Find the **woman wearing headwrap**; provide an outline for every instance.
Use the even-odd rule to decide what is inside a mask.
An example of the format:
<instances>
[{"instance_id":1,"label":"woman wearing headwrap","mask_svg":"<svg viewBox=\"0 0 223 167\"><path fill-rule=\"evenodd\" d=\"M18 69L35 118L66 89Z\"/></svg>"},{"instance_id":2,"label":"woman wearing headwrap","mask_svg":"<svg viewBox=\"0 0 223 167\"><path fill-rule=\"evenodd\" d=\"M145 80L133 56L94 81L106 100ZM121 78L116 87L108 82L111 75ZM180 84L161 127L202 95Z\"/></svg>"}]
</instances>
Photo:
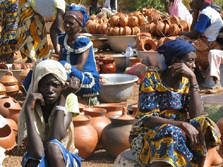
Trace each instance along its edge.
<instances>
[{"instance_id":1,"label":"woman wearing headwrap","mask_svg":"<svg viewBox=\"0 0 223 167\"><path fill-rule=\"evenodd\" d=\"M137 122L133 125L130 134L130 148L135 158L139 161L142 166L160 167L169 166L177 167L184 166L197 166L202 167L206 156L209 149L220 144L220 140L214 127L214 123L206 116L202 115L204 111L201 99L199 94L197 81L194 72L196 56L195 49L192 44L183 39L179 38L180 39L169 41L158 48L158 52L164 56L167 67L161 74L155 71L151 72L148 72L140 85L139 92L139 97L138 110L136 114L136 118Z\"/></svg>"},{"instance_id":2,"label":"woman wearing headwrap","mask_svg":"<svg viewBox=\"0 0 223 167\"><path fill-rule=\"evenodd\" d=\"M191 4L193 8L194 13L193 14L193 22L191 26L191 31L187 32L184 31L179 34L182 35L189 37L193 42L193 44L197 51L198 61L199 65L205 70L207 69L208 65L208 52L212 49L221 49L222 46L217 42L216 41L220 31L223 26L223 21L221 17L219 12L218 12L214 9L210 5L213 0L193 0Z\"/></svg>"},{"instance_id":3,"label":"woman wearing headwrap","mask_svg":"<svg viewBox=\"0 0 223 167\"><path fill-rule=\"evenodd\" d=\"M35 61L44 59L50 56L49 48L47 38L45 23L45 19L50 19L55 18L52 25L50 29L50 35L53 46L56 54L60 54L57 46L57 42L55 36L57 34L62 32L62 27L61 23L63 19L63 14L65 13L66 5L65 0L19 0L19 9L18 13L20 18L17 33L18 47L20 51L22 56Z\"/></svg>"},{"instance_id":4,"label":"woman wearing headwrap","mask_svg":"<svg viewBox=\"0 0 223 167\"><path fill-rule=\"evenodd\" d=\"M86 7L80 6L82 5L70 4L64 16L64 27L65 33L59 34L58 37L58 42L61 46L60 53L60 61L67 71L68 77L73 76L77 77L81 81L79 90L75 93L82 99L87 100L87 104L93 104L93 105L97 104L97 96L100 91L100 86L99 74L96 67L96 62L94 57L93 44L90 39L85 36L82 36L78 33L85 27L85 23L88 21L89 17L85 8Z\"/></svg>"},{"instance_id":5,"label":"woman wearing headwrap","mask_svg":"<svg viewBox=\"0 0 223 167\"><path fill-rule=\"evenodd\" d=\"M27 152L23 155L22 166L29 167L49 167L47 166L56 167L79 167L82 159L77 155L78 151L75 147L74 134L74 126L71 118L79 114L78 104L76 95L70 92L77 88L77 79L73 77L71 78L69 86L67 86L67 76L66 71L62 65L58 61L52 60L44 60L35 66L32 77L31 85L21 111L20 110L18 125L18 145L22 145L24 138L27 142L26 148Z\"/></svg>"},{"instance_id":6,"label":"woman wearing headwrap","mask_svg":"<svg viewBox=\"0 0 223 167\"><path fill-rule=\"evenodd\" d=\"M165 0L165 8L166 12L170 14L170 15L174 15L179 17L183 20L188 22L188 23L192 24L192 16L189 11L186 7L182 2L182 0ZM170 2L171 4L170 9L169 6Z\"/></svg>"}]
</instances>

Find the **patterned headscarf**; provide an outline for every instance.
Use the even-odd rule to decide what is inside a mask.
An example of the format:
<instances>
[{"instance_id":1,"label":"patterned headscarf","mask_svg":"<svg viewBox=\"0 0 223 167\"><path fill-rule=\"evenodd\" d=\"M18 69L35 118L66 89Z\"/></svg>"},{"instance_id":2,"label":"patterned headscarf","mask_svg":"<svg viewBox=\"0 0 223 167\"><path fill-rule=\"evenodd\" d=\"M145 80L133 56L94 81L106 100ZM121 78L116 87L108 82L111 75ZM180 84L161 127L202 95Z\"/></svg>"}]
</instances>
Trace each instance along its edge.
<instances>
[{"instance_id":1,"label":"patterned headscarf","mask_svg":"<svg viewBox=\"0 0 223 167\"><path fill-rule=\"evenodd\" d=\"M160 46L157 50L159 54L163 54L163 55L165 59L166 64L169 64L174 57L178 57L186 54L191 52L195 52L196 50L193 45L193 44L181 38L177 38L179 39L169 41Z\"/></svg>"},{"instance_id":2,"label":"patterned headscarf","mask_svg":"<svg viewBox=\"0 0 223 167\"><path fill-rule=\"evenodd\" d=\"M70 16L74 17L77 21L82 27L83 28L84 28L86 23L89 19L90 18L85 7L84 6L73 3L69 5L65 14L64 17L69 16Z\"/></svg>"}]
</instances>

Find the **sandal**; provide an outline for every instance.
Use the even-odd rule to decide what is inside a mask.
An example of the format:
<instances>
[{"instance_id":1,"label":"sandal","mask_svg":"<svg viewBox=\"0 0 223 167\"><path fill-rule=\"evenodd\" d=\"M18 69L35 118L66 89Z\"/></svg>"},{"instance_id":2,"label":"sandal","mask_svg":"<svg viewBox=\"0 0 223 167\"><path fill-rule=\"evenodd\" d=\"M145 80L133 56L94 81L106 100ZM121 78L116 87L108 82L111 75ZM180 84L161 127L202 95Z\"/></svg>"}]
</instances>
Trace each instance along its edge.
<instances>
[{"instance_id":1,"label":"sandal","mask_svg":"<svg viewBox=\"0 0 223 167\"><path fill-rule=\"evenodd\" d=\"M219 84L214 85L210 90L209 88L206 92L206 93L211 94L213 94L223 90L222 86Z\"/></svg>"}]
</instances>

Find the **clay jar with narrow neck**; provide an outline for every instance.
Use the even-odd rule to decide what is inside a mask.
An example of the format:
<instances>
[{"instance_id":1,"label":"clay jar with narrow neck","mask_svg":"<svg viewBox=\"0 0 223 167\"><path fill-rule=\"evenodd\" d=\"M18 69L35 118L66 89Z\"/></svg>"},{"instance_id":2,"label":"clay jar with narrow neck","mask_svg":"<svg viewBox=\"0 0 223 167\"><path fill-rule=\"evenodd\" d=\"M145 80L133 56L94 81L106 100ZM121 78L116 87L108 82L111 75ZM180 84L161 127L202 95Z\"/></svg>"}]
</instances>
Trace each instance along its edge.
<instances>
[{"instance_id":1,"label":"clay jar with narrow neck","mask_svg":"<svg viewBox=\"0 0 223 167\"><path fill-rule=\"evenodd\" d=\"M15 97L19 90L18 81L13 75L13 72L11 71L7 71L4 76L3 75L0 79L0 82L4 85L6 89L6 93L8 96Z\"/></svg>"},{"instance_id":2,"label":"clay jar with narrow neck","mask_svg":"<svg viewBox=\"0 0 223 167\"><path fill-rule=\"evenodd\" d=\"M122 115L110 116L111 123L105 127L103 131L102 132L102 139L103 145L106 150L111 156L116 157L123 151L129 148L130 147L129 140L129 133L134 122L135 118L129 115L127 115L128 112L125 106L122 111Z\"/></svg>"},{"instance_id":3,"label":"clay jar with narrow neck","mask_svg":"<svg viewBox=\"0 0 223 167\"><path fill-rule=\"evenodd\" d=\"M106 113L105 115L109 120L110 118L110 116L115 115L121 115L122 113L123 106L124 107L128 104L124 103L102 103L94 106L94 107L98 108L102 108L106 109Z\"/></svg>"},{"instance_id":4,"label":"clay jar with narrow neck","mask_svg":"<svg viewBox=\"0 0 223 167\"><path fill-rule=\"evenodd\" d=\"M101 134L103 130L107 125L111 123L111 122L106 116L105 118L106 110L107 109L99 108L92 107L90 108L84 108L83 111L85 114L86 115L90 115L91 117L90 123L96 130L98 134L98 138L99 140L97 146L97 148L103 148L102 142L101 139Z\"/></svg>"},{"instance_id":5,"label":"clay jar with narrow neck","mask_svg":"<svg viewBox=\"0 0 223 167\"><path fill-rule=\"evenodd\" d=\"M103 64L102 69L102 73L115 73L116 70L115 59L111 58L103 58L102 60Z\"/></svg>"},{"instance_id":6,"label":"clay jar with narrow neck","mask_svg":"<svg viewBox=\"0 0 223 167\"><path fill-rule=\"evenodd\" d=\"M75 146L79 151L79 155L80 157L85 159L91 156L95 151L97 147L98 140L98 136L97 132L90 123L91 117L86 115L80 115L73 117L74 128L75 140Z\"/></svg>"}]
</instances>

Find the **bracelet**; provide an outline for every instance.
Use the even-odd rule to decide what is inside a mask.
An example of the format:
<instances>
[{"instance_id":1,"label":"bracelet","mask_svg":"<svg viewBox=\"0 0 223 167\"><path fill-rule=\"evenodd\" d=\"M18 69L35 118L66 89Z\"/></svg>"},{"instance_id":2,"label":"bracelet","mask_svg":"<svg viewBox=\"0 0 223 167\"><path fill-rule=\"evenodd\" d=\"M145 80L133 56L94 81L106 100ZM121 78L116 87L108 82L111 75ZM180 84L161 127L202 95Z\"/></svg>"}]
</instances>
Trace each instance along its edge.
<instances>
[{"instance_id":1,"label":"bracelet","mask_svg":"<svg viewBox=\"0 0 223 167\"><path fill-rule=\"evenodd\" d=\"M194 90L188 93L190 94L190 95L195 92L199 90L197 89Z\"/></svg>"},{"instance_id":2,"label":"bracelet","mask_svg":"<svg viewBox=\"0 0 223 167\"><path fill-rule=\"evenodd\" d=\"M67 112L66 107L57 105L55 109L59 111L63 111L65 116L66 114L67 116Z\"/></svg>"}]
</instances>

